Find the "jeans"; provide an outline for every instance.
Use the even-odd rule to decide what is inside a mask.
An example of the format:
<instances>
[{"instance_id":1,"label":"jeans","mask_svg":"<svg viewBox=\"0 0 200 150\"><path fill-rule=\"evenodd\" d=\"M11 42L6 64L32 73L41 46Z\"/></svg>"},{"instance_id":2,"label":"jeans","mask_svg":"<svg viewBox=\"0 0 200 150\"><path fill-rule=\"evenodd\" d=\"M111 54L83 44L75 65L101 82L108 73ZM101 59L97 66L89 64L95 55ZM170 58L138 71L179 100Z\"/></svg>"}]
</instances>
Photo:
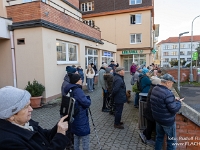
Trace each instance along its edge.
<instances>
[{"instance_id":1,"label":"jeans","mask_svg":"<svg viewBox=\"0 0 200 150\"><path fill-rule=\"evenodd\" d=\"M115 125L120 125L122 113L123 109L124 103L115 103L115 109L116 107L115 116Z\"/></svg>"},{"instance_id":2,"label":"jeans","mask_svg":"<svg viewBox=\"0 0 200 150\"><path fill-rule=\"evenodd\" d=\"M89 138L89 134L85 136L78 136L74 135L74 150L80 150L80 142L82 139L82 149L85 150L90 150L89 144L90 142Z\"/></svg>"},{"instance_id":3,"label":"jeans","mask_svg":"<svg viewBox=\"0 0 200 150\"><path fill-rule=\"evenodd\" d=\"M93 78L87 78L87 85L88 91L92 91L93 89Z\"/></svg>"},{"instance_id":4,"label":"jeans","mask_svg":"<svg viewBox=\"0 0 200 150\"><path fill-rule=\"evenodd\" d=\"M155 150L161 150L162 148L164 137L166 133L167 139L167 150L176 150L176 148L175 144L173 146L173 143L177 143L176 142L176 126L175 122L172 126L166 126L160 125L160 124L156 122L156 139Z\"/></svg>"},{"instance_id":5,"label":"jeans","mask_svg":"<svg viewBox=\"0 0 200 150\"><path fill-rule=\"evenodd\" d=\"M135 93L135 95L134 106L139 106L139 93Z\"/></svg>"}]
</instances>

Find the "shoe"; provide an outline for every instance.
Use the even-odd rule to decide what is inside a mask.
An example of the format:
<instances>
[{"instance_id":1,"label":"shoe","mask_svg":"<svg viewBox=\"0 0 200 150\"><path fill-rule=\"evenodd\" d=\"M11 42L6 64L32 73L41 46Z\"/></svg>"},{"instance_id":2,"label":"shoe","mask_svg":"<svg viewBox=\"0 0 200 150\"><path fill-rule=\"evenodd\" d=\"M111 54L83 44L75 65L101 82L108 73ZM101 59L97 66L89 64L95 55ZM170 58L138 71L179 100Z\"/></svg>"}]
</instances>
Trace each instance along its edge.
<instances>
[{"instance_id":1,"label":"shoe","mask_svg":"<svg viewBox=\"0 0 200 150\"><path fill-rule=\"evenodd\" d=\"M125 128L121 125L114 125L114 128L123 129Z\"/></svg>"},{"instance_id":2,"label":"shoe","mask_svg":"<svg viewBox=\"0 0 200 150\"><path fill-rule=\"evenodd\" d=\"M142 141L142 142L146 144L146 139L145 135L141 132L139 134Z\"/></svg>"},{"instance_id":3,"label":"shoe","mask_svg":"<svg viewBox=\"0 0 200 150\"><path fill-rule=\"evenodd\" d=\"M120 121L120 125L123 125L125 123L121 122Z\"/></svg>"},{"instance_id":4,"label":"shoe","mask_svg":"<svg viewBox=\"0 0 200 150\"><path fill-rule=\"evenodd\" d=\"M106 108L101 110L103 111L101 112L110 112L110 109Z\"/></svg>"},{"instance_id":5,"label":"shoe","mask_svg":"<svg viewBox=\"0 0 200 150\"><path fill-rule=\"evenodd\" d=\"M154 142L151 138L150 140L146 140L146 144L148 145L152 145L153 147L155 144L155 140Z\"/></svg>"},{"instance_id":6,"label":"shoe","mask_svg":"<svg viewBox=\"0 0 200 150\"><path fill-rule=\"evenodd\" d=\"M134 105L135 108L139 108L139 106L138 105Z\"/></svg>"}]
</instances>

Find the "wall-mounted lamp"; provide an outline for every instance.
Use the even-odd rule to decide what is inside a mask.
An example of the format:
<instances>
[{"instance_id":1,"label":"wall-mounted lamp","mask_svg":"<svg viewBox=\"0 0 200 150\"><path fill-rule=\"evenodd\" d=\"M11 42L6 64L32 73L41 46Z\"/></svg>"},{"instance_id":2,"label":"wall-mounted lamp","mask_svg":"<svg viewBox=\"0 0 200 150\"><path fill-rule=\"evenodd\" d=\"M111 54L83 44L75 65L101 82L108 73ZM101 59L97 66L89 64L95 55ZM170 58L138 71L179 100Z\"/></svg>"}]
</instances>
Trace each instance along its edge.
<instances>
[{"instance_id":1,"label":"wall-mounted lamp","mask_svg":"<svg viewBox=\"0 0 200 150\"><path fill-rule=\"evenodd\" d=\"M98 46L98 43L96 43L96 46Z\"/></svg>"},{"instance_id":2,"label":"wall-mounted lamp","mask_svg":"<svg viewBox=\"0 0 200 150\"><path fill-rule=\"evenodd\" d=\"M44 12L45 16L48 16L49 14L49 12Z\"/></svg>"},{"instance_id":3,"label":"wall-mounted lamp","mask_svg":"<svg viewBox=\"0 0 200 150\"><path fill-rule=\"evenodd\" d=\"M56 42L56 46L59 46L59 42Z\"/></svg>"}]
</instances>

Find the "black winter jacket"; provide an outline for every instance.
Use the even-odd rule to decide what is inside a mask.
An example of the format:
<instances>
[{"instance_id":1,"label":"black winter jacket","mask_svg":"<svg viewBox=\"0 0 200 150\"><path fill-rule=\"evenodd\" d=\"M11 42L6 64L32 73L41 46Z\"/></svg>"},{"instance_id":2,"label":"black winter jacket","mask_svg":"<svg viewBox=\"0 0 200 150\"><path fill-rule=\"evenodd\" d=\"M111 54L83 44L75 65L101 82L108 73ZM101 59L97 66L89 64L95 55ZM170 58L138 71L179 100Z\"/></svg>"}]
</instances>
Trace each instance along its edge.
<instances>
[{"instance_id":1,"label":"black winter jacket","mask_svg":"<svg viewBox=\"0 0 200 150\"><path fill-rule=\"evenodd\" d=\"M113 75L109 73L107 73L104 75L104 79L105 81L106 87L109 93L112 93L112 89L113 79Z\"/></svg>"},{"instance_id":2,"label":"black winter jacket","mask_svg":"<svg viewBox=\"0 0 200 150\"><path fill-rule=\"evenodd\" d=\"M68 142L68 138L64 135L60 133L57 133L57 126L56 126L51 130L42 129L38 124L38 123L32 120L29 121L30 126L32 126L34 130L35 131L32 131L25 129L13 124L10 122L6 120L0 119L0 150L49 150L64 150Z\"/></svg>"},{"instance_id":3,"label":"black winter jacket","mask_svg":"<svg viewBox=\"0 0 200 150\"><path fill-rule=\"evenodd\" d=\"M166 87L162 85L158 85L153 88L150 98L152 113L153 117L155 120L157 122L162 125L167 126L172 126L175 121L175 116L177 112L178 112L181 107L181 102L176 100L175 101L175 97L171 91Z\"/></svg>"},{"instance_id":4,"label":"black winter jacket","mask_svg":"<svg viewBox=\"0 0 200 150\"><path fill-rule=\"evenodd\" d=\"M115 103L123 103L127 102L126 91L126 86L124 81L124 77L118 74L117 73L114 77L113 83L113 87L112 96L114 99Z\"/></svg>"}]
</instances>

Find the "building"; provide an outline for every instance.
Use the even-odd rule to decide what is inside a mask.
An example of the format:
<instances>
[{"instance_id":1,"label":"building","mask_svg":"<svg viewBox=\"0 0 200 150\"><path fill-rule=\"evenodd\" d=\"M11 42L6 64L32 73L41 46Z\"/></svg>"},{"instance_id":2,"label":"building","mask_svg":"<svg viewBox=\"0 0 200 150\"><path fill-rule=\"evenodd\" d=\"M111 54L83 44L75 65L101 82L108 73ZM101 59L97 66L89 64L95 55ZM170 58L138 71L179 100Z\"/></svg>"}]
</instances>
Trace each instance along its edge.
<instances>
[{"instance_id":1,"label":"building","mask_svg":"<svg viewBox=\"0 0 200 150\"><path fill-rule=\"evenodd\" d=\"M120 65L124 66L126 71L128 71L133 61L138 62L139 65L144 64L148 65L153 62L152 50L154 49L154 32L155 28L154 21L154 5L153 0L80 0L80 10L83 11L83 17L86 23L91 26L96 25L101 29L102 34L102 38L112 42L112 43L117 44L117 60Z\"/></svg>"},{"instance_id":2,"label":"building","mask_svg":"<svg viewBox=\"0 0 200 150\"><path fill-rule=\"evenodd\" d=\"M92 27L84 23L82 18L82 14L78 7L79 7L79 0L71 0L67 1L63 0L53 0L49 1L45 0L4 0L0 2L0 49L0 88L9 85L24 89L28 82L35 79L44 85L46 89L45 93L43 95L45 101L51 100L60 96L63 79L66 73L65 68L69 65L81 65L84 70L88 64L93 62L99 68L102 62L101 57L115 60L116 52L116 45L101 38L101 32L98 27L94 26Z\"/></svg>"},{"instance_id":3,"label":"building","mask_svg":"<svg viewBox=\"0 0 200 150\"><path fill-rule=\"evenodd\" d=\"M157 44L158 50L160 51L161 55L161 67L171 67L170 62L172 61L176 61L178 60L179 48L179 37L169 37L168 39L164 40L163 40ZM180 61L182 62L186 61L186 63L190 63L191 59L191 36L183 36L181 37L180 38ZM199 45L200 41L200 35L194 35L193 38L193 43L192 41L193 46L192 49L192 53L196 51L196 49Z\"/></svg>"}]
</instances>

